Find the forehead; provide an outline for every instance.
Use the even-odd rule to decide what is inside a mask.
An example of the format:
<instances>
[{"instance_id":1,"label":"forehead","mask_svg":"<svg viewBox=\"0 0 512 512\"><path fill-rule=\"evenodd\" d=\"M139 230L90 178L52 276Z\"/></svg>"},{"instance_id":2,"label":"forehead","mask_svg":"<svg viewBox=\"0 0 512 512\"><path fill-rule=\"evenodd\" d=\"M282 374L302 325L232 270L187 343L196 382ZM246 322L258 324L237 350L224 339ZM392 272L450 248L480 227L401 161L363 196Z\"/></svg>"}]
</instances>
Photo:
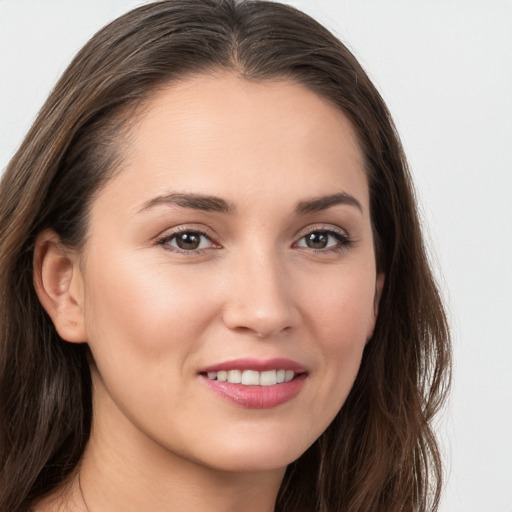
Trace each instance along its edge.
<instances>
[{"instance_id":1,"label":"forehead","mask_svg":"<svg viewBox=\"0 0 512 512\"><path fill-rule=\"evenodd\" d=\"M292 81L280 80L249 81L231 74L195 76L167 86L160 90L148 101L121 147L125 163L123 170L113 181L122 196L134 192L141 203L151 200L151 195L169 190L222 196L233 202L276 197L278 192L294 201L335 192L345 192L358 195L361 203L368 203L368 191L362 153L353 128L342 111L304 86Z\"/></svg>"}]
</instances>

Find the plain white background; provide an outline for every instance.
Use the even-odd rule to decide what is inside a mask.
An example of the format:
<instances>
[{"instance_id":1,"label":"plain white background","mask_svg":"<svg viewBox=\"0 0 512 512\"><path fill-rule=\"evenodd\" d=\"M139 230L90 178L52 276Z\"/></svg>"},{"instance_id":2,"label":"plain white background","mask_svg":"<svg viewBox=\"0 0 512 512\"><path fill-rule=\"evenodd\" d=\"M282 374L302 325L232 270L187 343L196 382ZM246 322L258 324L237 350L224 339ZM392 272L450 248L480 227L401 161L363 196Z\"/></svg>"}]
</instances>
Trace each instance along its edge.
<instances>
[{"instance_id":1,"label":"plain white background","mask_svg":"<svg viewBox=\"0 0 512 512\"><path fill-rule=\"evenodd\" d=\"M387 101L402 137L416 184L432 259L448 305L454 340L454 383L450 403L438 425L444 448L448 478L441 512L512 512L512 107L512 1L503 0L287 0L331 28L356 54ZM51 88L72 57L91 35L108 21L144 1L127 0L0 0L0 172L5 168Z\"/></svg>"}]
</instances>

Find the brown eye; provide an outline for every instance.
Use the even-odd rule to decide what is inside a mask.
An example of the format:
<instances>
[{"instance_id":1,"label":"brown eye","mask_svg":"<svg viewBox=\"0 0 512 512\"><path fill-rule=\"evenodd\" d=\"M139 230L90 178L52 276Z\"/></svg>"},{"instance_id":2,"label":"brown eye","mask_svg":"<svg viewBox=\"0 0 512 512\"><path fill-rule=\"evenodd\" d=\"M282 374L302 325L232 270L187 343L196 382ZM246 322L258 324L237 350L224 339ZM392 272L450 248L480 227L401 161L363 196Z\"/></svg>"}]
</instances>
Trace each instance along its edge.
<instances>
[{"instance_id":1,"label":"brown eye","mask_svg":"<svg viewBox=\"0 0 512 512\"><path fill-rule=\"evenodd\" d=\"M307 247L314 249L322 249L328 246L329 238L329 233L320 231L310 233L304 237Z\"/></svg>"},{"instance_id":2,"label":"brown eye","mask_svg":"<svg viewBox=\"0 0 512 512\"><path fill-rule=\"evenodd\" d=\"M201 235L197 233L193 232L185 232L179 234L175 236L176 244L180 249L187 250L195 250L199 248L201 241Z\"/></svg>"},{"instance_id":3,"label":"brown eye","mask_svg":"<svg viewBox=\"0 0 512 512\"><path fill-rule=\"evenodd\" d=\"M177 252L192 252L211 247L214 245L208 236L201 232L195 231L182 231L165 237L159 241L159 244Z\"/></svg>"},{"instance_id":4,"label":"brown eye","mask_svg":"<svg viewBox=\"0 0 512 512\"><path fill-rule=\"evenodd\" d=\"M351 247L352 242L347 233L330 230L324 230L320 229L320 230L311 231L302 237L295 245L297 247L310 249L318 251L327 252L330 250L336 250Z\"/></svg>"}]
</instances>

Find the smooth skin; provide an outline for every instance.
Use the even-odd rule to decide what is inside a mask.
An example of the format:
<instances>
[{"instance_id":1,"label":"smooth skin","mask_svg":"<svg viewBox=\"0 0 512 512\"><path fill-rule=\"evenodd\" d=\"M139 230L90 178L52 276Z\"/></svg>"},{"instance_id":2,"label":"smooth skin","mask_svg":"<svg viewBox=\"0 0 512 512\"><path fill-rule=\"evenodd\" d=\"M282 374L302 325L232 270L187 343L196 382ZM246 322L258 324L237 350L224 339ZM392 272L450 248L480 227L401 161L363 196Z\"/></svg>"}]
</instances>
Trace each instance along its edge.
<instances>
[{"instance_id":1,"label":"smooth skin","mask_svg":"<svg viewBox=\"0 0 512 512\"><path fill-rule=\"evenodd\" d=\"M365 346L374 328L384 276L377 274L369 208L369 192L362 153L352 127L341 111L303 86L289 81L250 82L231 74L194 76L159 91L149 102L121 146L125 163L93 200L86 244L80 252L62 247L56 235L48 230L37 239L35 281L40 300L51 316L62 338L73 343L88 343L94 359L92 366L94 411L92 434L79 468L81 486L89 512L194 510L272 512L285 468L318 438L341 408L354 382ZM199 369L238 358L289 358L307 368L306 384L295 398L277 407L261 409L244 408L210 391ZM66 486L36 506L35 511L86 510L75 476Z\"/></svg>"}]
</instances>

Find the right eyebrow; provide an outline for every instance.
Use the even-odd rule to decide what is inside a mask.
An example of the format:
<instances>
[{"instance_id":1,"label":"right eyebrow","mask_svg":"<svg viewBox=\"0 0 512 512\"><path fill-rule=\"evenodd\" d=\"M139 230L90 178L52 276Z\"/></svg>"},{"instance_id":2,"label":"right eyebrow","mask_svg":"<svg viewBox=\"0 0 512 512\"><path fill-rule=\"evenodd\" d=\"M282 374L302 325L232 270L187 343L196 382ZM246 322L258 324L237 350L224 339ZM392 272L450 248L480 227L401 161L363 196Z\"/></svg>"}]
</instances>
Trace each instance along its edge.
<instances>
[{"instance_id":1,"label":"right eyebrow","mask_svg":"<svg viewBox=\"0 0 512 512\"><path fill-rule=\"evenodd\" d=\"M236 206L232 203L230 203L221 198L209 195L178 193L171 193L159 196L158 196L148 201L139 211L140 212L150 209L158 205L176 205L181 207L213 212L232 214L236 213Z\"/></svg>"},{"instance_id":2,"label":"right eyebrow","mask_svg":"<svg viewBox=\"0 0 512 512\"><path fill-rule=\"evenodd\" d=\"M363 213L363 208L361 203L353 196L345 192L340 192L334 194L304 201L301 201L296 208L296 212L301 215L322 211L339 204L351 205Z\"/></svg>"}]
</instances>

